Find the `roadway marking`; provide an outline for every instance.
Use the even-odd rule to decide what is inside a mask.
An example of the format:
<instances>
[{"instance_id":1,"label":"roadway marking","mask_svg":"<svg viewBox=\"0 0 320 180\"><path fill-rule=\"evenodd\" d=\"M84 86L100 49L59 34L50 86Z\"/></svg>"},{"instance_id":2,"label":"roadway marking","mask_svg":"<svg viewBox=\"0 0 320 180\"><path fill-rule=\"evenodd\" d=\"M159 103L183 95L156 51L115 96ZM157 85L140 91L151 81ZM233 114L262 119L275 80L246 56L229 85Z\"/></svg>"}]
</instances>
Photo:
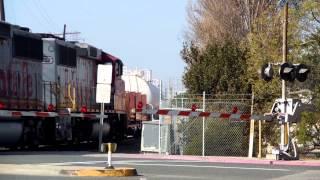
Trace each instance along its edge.
<instances>
[{"instance_id":1,"label":"roadway marking","mask_svg":"<svg viewBox=\"0 0 320 180\"><path fill-rule=\"evenodd\" d=\"M183 161L177 160L179 161L161 160L130 160L124 161L120 160L118 161L113 161L112 165L113 164L131 165L142 166L154 166L173 167L177 167L198 168L205 168L226 169L231 169L246 170L250 170L271 171L278 171L287 172L291 170L287 169L267 168L244 167L234 166L226 166L206 165L198 165L178 164L168 164L168 162L173 162L171 163L180 162L185 163L185 162L189 163L196 162L203 162L201 161ZM50 163L41 163L41 165L53 165L57 166L70 165L85 165L104 164L108 162L106 161L82 161L78 162L70 162ZM149 162L166 162L164 163L151 163Z\"/></svg>"},{"instance_id":2,"label":"roadway marking","mask_svg":"<svg viewBox=\"0 0 320 180\"><path fill-rule=\"evenodd\" d=\"M52 163L40 163L40 165L51 165L56 166L71 165L77 165L81 164L86 165L98 164L107 163L107 161L83 161L79 162L68 162Z\"/></svg>"},{"instance_id":3,"label":"roadway marking","mask_svg":"<svg viewBox=\"0 0 320 180\"><path fill-rule=\"evenodd\" d=\"M119 163L119 162L115 164L119 164L133 165L142 166L155 166L172 167L184 167L201 168L208 168L225 169L231 169L248 170L253 170L270 171L284 171L282 172L291 171L288 169L283 169L265 168L255 168L245 167L227 166L220 166L202 165L187 165L169 164L155 164L147 163L149 164L137 163L131 162L123 163Z\"/></svg>"},{"instance_id":4,"label":"roadway marking","mask_svg":"<svg viewBox=\"0 0 320 180\"><path fill-rule=\"evenodd\" d=\"M50 163L40 163L40 165L53 165L57 166L70 165L77 165L81 164L86 165L100 164L107 163L107 160L103 161L84 161L68 162ZM138 162L179 162L183 163L188 162L204 162L202 161L196 161L178 160L145 160L129 160L121 161L123 160L119 160L117 161L113 161L113 164L124 164Z\"/></svg>"},{"instance_id":5,"label":"roadway marking","mask_svg":"<svg viewBox=\"0 0 320 180\"><path fill-rule=\"evenodd\" d=\"M171 178L178 179L208 179L204 177L194 176L189 175L187 176L181 175L177 175L161 174L153 174L143 173L143 177L144 175L146 178L141 179L140 177L140 180L147 180L147 177L152 177L154 178L169 179L173 179Z\"/></svg>"}]
</instances>

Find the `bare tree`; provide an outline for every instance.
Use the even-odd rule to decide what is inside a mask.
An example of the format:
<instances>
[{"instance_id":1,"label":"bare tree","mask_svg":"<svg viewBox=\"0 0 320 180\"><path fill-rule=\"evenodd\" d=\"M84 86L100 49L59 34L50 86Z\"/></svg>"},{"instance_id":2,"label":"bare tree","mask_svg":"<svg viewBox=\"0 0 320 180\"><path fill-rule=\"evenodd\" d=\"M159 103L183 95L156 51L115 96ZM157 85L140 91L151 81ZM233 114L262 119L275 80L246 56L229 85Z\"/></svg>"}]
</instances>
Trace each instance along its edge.
<instances>
[{"instance_id":1,"label":"bare tree","mask_svg":"<svg viewBox=\"0 0 320 180\"><path fill-rule=\"evenodd\" d=\"M199 0L189 4L187 11L188 13L188 20L190 25L190 29L186 37L198 44L204 45L208 44L210 41L214 40L220 42L226 39L235 40L239 40L245 37L252 29L252 25L257 17L267 9L271 4L274 4L278 1L274 0Z\"/></svg>"}]
</instances>

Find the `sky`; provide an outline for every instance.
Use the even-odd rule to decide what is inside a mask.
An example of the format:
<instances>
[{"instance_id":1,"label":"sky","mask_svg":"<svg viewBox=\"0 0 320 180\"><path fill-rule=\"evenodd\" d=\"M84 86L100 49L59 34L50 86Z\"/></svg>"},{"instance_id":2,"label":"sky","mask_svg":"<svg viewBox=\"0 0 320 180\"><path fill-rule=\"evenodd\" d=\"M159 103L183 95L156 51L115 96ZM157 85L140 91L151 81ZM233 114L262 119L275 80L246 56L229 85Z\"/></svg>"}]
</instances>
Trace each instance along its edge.
<instances>
[{"instance_id":1,"label":"sky","mask_svg":"<svg viewBox=\"0 0 320 180\"><path fill-rule=\"evenodd\" d=\"M67 32L82 32L77 38L104 50L104 51L120 58L128 68L148 69L152 70L153 77L161 80L176 79L181 79L185 65L179 54L184 40L184 34L187 30L186 9L189 0L159 0L155 1L147 0L4 0L5 6L6 20L10 23L28 27L34 32L39 32L62 33L63 29L63 24L67 24Z\"/></svg>"}]
</instances>

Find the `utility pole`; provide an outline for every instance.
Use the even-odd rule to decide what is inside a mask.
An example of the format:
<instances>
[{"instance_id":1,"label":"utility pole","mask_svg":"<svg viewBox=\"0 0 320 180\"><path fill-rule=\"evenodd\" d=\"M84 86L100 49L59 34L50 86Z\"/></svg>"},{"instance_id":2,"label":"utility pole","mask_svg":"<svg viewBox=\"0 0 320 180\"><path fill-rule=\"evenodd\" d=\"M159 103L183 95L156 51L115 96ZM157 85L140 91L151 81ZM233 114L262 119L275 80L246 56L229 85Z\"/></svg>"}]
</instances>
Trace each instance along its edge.
<instances>
[{"instance_id":1,"label":"utility pole","mask_svg":"<svg viewBox=\"0 0 320 180\"><path fill-rule=\"evenodd\" d=\"M283 11L283 50L282 48L283 61L280 67L279 71L280 79L282 79L282 95L281 99L277 99L275 103L271 112L272 115L277 115L277 119L280 125L280 137L279 154L281 159L298 159L295 142L293 140L289 139L290 135L289 128L290 124L290 120L288 114L288 109L292 113L299 112L295 110L298 106L301 110L301 104L297 103L293 104L293 99L287 99L286 85L286 81L290 81L292 82L296 79L301 82L305 81L310 70L306 65L302 64L293 64L287 62L288 48L288 40L287 36L288 32L288 8L290 1L292 4L293 0L279 0L279 6ZM272 79L273 73L272 67L269 63L262 66L261 76L265 81L269 81ZM290 143L292 144L293 148L289 148ZM292 151L294 155L289 154Z\"/></svg>"},{"instance_id":2,"label":"utility pole","mask_svg":"<svg viewBox=\"0 0 320 180\"><path fill-rule=\"evenodd\" d=\"M286 2L285 5L284 9L283 26L283 63L286 63L287 61L287 38L288 20L288 2ZM285 143L286 144L288 144L288 130L289 123L287 122L281 122L281 138L280 149L283 150L284 150ZM285 117L287 112L286 93L286 84L285 80L282 80L282 99L284 103L284 112L283 112L285 115Z\"/></svg>"},{"instance_id":3,"label":"utility pole","mask_svg":"<svg viewBox=\"0 0 320 180\"><path fill-rule=\"evenodd\" d=\"M284 9L283 26L283 51L282 49L283 53L283 63L286 63L287 61L287 36L288 20L288 3L286 3ZM282 99L284 99L285 101L286 97L285 80L282 80Z\"/></svg>"},{"instance_id":4,"label":"utility pole","mask_svg":"<svg viewBox=\"0 0 320 180\"><path fill-rule=\"evenodd\" d=\"M4 4L4 0L0 0L0 21L5 21L5 11Z\"/></svg>"}]
</instances>

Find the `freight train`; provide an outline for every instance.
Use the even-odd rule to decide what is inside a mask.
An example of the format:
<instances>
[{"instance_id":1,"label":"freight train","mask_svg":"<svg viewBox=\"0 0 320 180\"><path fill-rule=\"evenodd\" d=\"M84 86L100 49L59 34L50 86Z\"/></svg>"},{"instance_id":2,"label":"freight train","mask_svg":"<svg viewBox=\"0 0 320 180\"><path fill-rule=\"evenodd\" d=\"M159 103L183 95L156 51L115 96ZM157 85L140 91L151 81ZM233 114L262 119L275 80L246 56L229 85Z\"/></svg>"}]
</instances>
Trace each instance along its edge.
<instances>
[{"instance_id":1,"label":"freight train","mask_svg":"<svg viewBox=\"0 0 320 180\"><path fill-rule=\"evenodd\" d=\"M0 146L7 146L36 147L41 144L74 143L97 141L100 127L99 121L100 113L100 104L96 103L97 68L99 64L112 64L111 101L105 105L103 132L104 142L108 139L119 141L124 138L138 134L142 120L150 120L149 116L137 114L135 110L138 106L147 106L147 95L137 91L131 92L126 91L125 81L121 79L123 72L123 64L120 59L86 43L70 42L51 34L39 33L33 33L27 28L0 21Z\"/></svg>"}]
</instances>

